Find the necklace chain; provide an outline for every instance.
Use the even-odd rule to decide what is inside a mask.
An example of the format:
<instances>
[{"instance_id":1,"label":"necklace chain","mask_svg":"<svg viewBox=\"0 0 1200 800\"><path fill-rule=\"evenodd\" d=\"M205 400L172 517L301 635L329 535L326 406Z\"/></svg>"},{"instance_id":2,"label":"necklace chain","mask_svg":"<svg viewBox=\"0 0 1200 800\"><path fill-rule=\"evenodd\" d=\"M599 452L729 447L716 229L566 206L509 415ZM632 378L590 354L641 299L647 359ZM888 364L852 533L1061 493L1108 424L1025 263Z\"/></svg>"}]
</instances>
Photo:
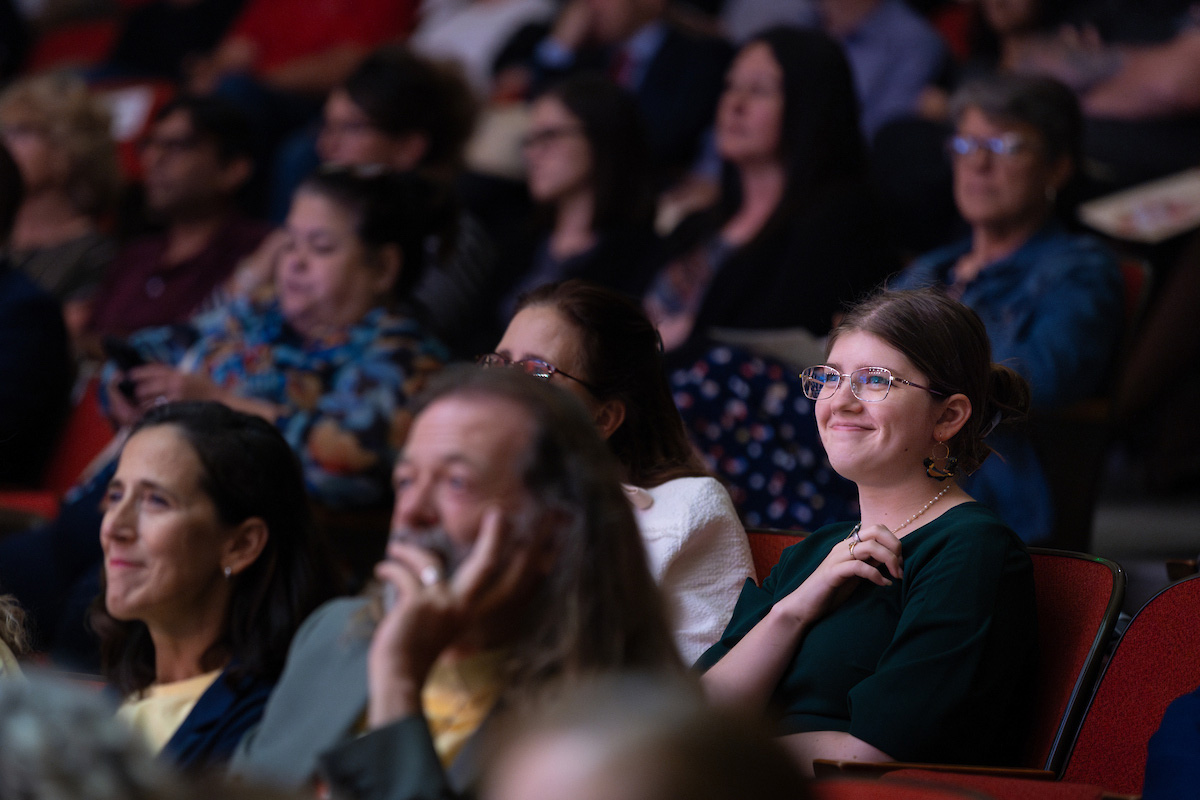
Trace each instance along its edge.
<instances>
[{"instance_id":1,"label":"necklace chain","mask_svg":"<svg viewBox=\"0 0 1200 800\"><path fill-rule=\"evenodd\" d=\"M920 509L903 523L893 530L893 533L897 533L906 527L923 514L947 492L953 484L953 482L949 483Z\"/></svg>"},{"instance_id":2,"label":"necklace chain","mask_svg":"<svg viewBox=\"0 0 1200 800\"><path fill-rule=\"evenodd\" d=\"M923 506L923 507L891 532L895 534L902 530L923 514L944 495L951 487L954 483L950 482ZM861 530L862 524L860 520L854 527L846 538L851 538Z\"/></svg>"}]
</instances>

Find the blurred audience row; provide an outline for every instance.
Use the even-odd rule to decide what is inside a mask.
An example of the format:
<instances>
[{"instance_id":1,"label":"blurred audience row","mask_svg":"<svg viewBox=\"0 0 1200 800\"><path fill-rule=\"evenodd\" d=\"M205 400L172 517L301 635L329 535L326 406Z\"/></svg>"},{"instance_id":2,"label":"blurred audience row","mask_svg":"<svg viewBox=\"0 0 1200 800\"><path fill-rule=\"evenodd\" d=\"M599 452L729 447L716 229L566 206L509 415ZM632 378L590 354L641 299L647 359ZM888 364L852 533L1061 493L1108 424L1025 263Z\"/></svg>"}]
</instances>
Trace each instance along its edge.
<instances>
[{"instance_id":1,"label":"blurred audience row","mask_svg":"<svg viewBox=\"0 0 1200 800\"><path fill-rule=\"evenodd\" d=\"M45 344L10 351L32 375L12 402L11 484L36 485L53 450L72 369L110 360L105 405L117 424L132 421L137 403L248 393L285 409L267 409L304 451L314 492L333 507L376 505L388 488L356 489L353 477L403 440L403 402L376 404L365 417L357 400L381 385L407 386L435 364L492 350L524 294L548 282L580 277L637 297L662 337L675 399L692 440L748 524L811 528L855 513L854 491L829 468L796 373L821 358L822 341L847 305L895 274L894 286L940 285L984 316L997 358L1016 367L1034 385L1034 414L1053 413L1107 393L1134 294L1108 248L1074 230L1073 205L1097 183L1079 86L1021 74L1024 54L1068 47L1070 37L1047 26L1084 20L1082 8L986 1L970 11L976 37L954 39L954 9L915 10L900 2L731 4L717 10L667 5L659 0L578 0L559 9L540 3L433 4L419 9L381 4L378 18L328 3L301 28L275 25L288 4L257 1L204 14L228 26L173 67L150 73L177 81L178 95L157 95L137 142L136 175L122 176L106 92L118 64L18 78L0 96L0 129L20 171L21 192L5 251L8 264L58 298L72 358L48 313L35 326ZM1050 489L1027 436L995 434L998 452L969 486L1032 542L1049 537L1057 524ZM374 281L343 298L339 278L311 274L336 258L315 195L342 207ZM181 25L203 5L150 2L121 12L122 25ZM331 369L312 352L337 327L352 344L335 347L349 372ZM978 76L949 95L946 65L965 42L973 45L963 74ZM492 67L477 69L482 45L452 33L461 29L491 36ZM350 380L375 351L400 369ZM357 187L382 172L396 172L383 199ZM1087 52L1107 51L1090 29L1071 28ZM917 66L916 51L931 54L919 80L893 66ZM752 19L801 24L751 32ZM385 306L401 327L361 314ZM279 230L260 220L279 208ZM933 249L901 272L919 246Z\"/></svg>"}]
</instances>

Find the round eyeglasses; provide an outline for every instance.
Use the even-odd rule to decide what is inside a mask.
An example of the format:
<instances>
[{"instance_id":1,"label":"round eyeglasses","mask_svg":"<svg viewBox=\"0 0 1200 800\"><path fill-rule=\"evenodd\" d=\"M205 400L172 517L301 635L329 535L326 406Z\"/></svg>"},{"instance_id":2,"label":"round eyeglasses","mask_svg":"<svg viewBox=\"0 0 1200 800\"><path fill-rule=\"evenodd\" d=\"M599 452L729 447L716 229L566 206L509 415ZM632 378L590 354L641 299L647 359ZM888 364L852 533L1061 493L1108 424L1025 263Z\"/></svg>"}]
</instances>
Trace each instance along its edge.
<instances>
[{"instance_id":1,"label":"round eyeglasses","mask_svg":"<svg viewBox=\"0 0 1200 800\"><path fill-rule=\"evenodd\" d=\"M515 361L499 353L488 353L477 357L476 364L485 367L506 367L517 368L534 377L548 380L556 373L576 382L582 385L594 394L597 394L597 390L592 384L567 373L543 360L537 359L527 359Z\"/></svg>"},{"instance_id":2,"label":"round eyeglasses","mask_svg":"<svg viewBox=\"0 0 1200 800\"><path fill-rule=\"evenodd\" d=\"M864 402L880 402L886 398L893 383L898 383L921 389L937 396L945 396L945 393L930 388L907 380L895 377L889 369L882 367L864 367L849 373L841 373L836 369L827 365L818 365L807 368L800 373L805 396L812 400L828 399L835 394L843 378L849 378L851 391L856 398Z\"/></svg>"}]
</instances>

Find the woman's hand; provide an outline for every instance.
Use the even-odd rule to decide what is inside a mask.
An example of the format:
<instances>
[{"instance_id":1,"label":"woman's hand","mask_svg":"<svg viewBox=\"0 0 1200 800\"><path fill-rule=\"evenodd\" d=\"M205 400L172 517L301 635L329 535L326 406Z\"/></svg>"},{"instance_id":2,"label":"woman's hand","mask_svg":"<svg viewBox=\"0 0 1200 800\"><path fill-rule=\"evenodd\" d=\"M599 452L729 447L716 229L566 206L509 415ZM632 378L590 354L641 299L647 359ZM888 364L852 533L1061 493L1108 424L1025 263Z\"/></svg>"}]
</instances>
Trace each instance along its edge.
<instances>
[{"instance_id":1,"label":"woman's hand","mask_svg":"<svg viewBox=\"0 0 1200 800\"><path fill-rule=\"evenodd\" d=\"M129 427L140 418L142 412L136 404L130 401L118 387L125 377L123 373L117 373L105 388L107 395L109 413L111 420L117 428Z\"/></svg>"},{"instance_id":2,"label":"woman's hand","mask_svg":"<svg viewBox=\"0 0 1200 800\"><path fill-rule=\"evenodd\" d=\"M387 558L376 567L376 576L395 591L395 602L376 629L368 656L368 726L375 728L421 710L420 693L435 662L447 648L487 625L496 611L508 607L513 599L522 594L538 570L542 543L534 541L515 547L504 546L514 533L497 507L486 511L476 539L468 556L449 579L444 578L442 560L434 553L410 544L390 543Z\"/></svg>"},{"instance_id":3,"label":"woman's hand","mask_svg":"<svg viewBox=\"0 0 1200 800\"><path fill-rule=\"evenodd\" d=\"M862 578L885 587L892 583L876 569L882 564L894 578L902 578L902 559L899 539L883 525L873 525L860 531L852 550L850 538L837 542L814 572L798 587L780 601L717 663L701 679L707 695L717 704L736 709L764 709L808 629L817 621L843 603Z\"/></svg>"},{"instance_id":4,"label":"woman's hand","mask_svg":"<svg viewBox=\"0 0 1200 800\"><path fill-rule=\"evenodd\" d=\"M878 569L882 565L893 578L901 578L903 561L900 540L885 526L877 524L862 529L853 537L836 543L823 561L801 585L775 605L771 613L783 614L792 618L805 629L841 605L858 584L858 579L864 579L881 586L892 584Z\"/></svg>"},{"instance_id":5,"label":"woman's hand","mask_svg":"<svg viewBox=\"0 0 1200 800\"><path fill-rule=\"evenodd\" d=\"M251 297L263 287L273 280L274 272L279 258L290 242L290 236L285 230L277 229L266 236L257 248L239 262L233 274L226 283L226 290L235 297Z\"/></svg>"},{"instance_id":6,"label":"woman's hand","mask_svg":"<svg viewBox=\"0 0 1200 800\"><path fill-rule=\"evenodd\" d=\"M143 412L156 405L185 400L222 400L225 394L206 374L200 373L183 372L169 365L158 363L149 363L131 369L125 374L135 384L135 396L138 406Z\"/></svg>"}]
</instances>

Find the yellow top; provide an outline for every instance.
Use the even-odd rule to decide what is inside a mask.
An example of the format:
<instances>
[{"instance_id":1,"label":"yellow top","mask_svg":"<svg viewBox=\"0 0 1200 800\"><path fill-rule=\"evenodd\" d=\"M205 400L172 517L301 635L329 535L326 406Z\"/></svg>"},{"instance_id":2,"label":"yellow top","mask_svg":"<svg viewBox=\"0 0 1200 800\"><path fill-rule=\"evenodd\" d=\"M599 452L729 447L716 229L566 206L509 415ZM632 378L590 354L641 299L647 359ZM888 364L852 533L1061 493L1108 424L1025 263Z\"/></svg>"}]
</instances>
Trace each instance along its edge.
<instances>
[{"instance_id":1,"label":"yellow top","mask_svg":"<svg viewBox=\"0 0 1200 800\"><path fill-rule=\"evenodd\" d=\"M127 698L118 709L117 716L141 734L154 753L160 752L192 710L198 700L223 671L216 670L195 677L166 684L154 684L141 692Z\"/></svg>"},{"instance_id":2,"label":"yellow top","mask_svg":"<svg viewBox=\"0 0 1200 800\"><path fill-rule=\"evenodd\" d=\"M508 655L507 651L489 651L462 659L440 660L435 664L422 691L422 704L436 750L443 765L449 767L468 738L477 730L493 707L500 693L500 669Z\"/></svg>"}]
</instances>

